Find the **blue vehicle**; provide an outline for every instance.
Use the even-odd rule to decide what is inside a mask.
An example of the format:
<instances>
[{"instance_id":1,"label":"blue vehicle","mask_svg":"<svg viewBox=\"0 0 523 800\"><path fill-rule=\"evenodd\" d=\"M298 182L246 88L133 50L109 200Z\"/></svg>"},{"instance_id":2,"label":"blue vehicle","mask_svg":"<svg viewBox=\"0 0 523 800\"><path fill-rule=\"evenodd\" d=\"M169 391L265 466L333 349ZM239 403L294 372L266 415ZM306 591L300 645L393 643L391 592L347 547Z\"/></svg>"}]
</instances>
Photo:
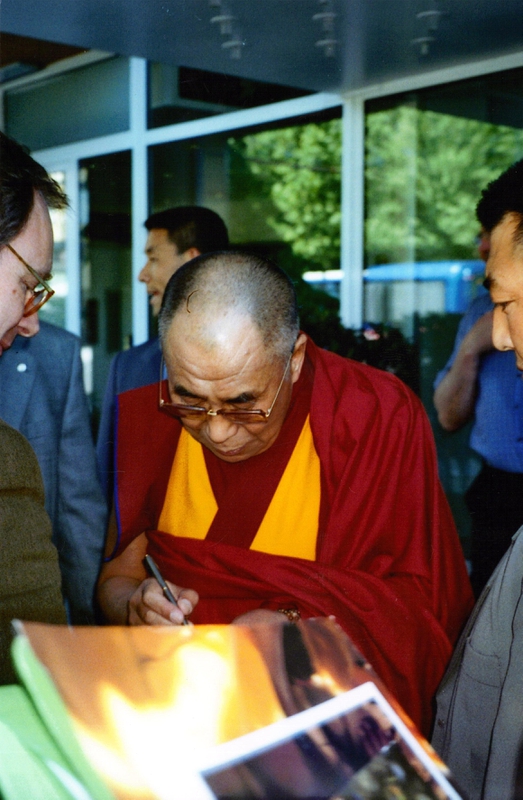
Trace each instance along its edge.
<instances>
[{"instance_id":1,"label":"blue vehicle","mask_svg":"<svg viewBox=\"0 0 523 800\"><path fill-rule=\"evenodd\" d=\"M444 288L444 313L463 313L472 299L477 296L478 292L484 291L482 287L485 265L482 260L467 260L465 261L455 261L425 262L390 264L368 268L364 270L364 282L368 284L407 281L441 284Z\"/></svg>"},{"instance_id":2,"label":"blue vehicle","mask_svg":"<svg viewBox=\"0 0 523 800\"><path fill-rule=\"evenodd\" d=\"M416 298L415 307L419 313L463 313L471 300L484 291L482 284L485 266L484 262L479 260L454 260L388 264L370 267L363 271L366 312L367 318L391 321L409 313L412 308L413 294ZM306 272L303 277L309 284L339 298L339 287L342 274L341 270Z\"/></svg>"}]
</instances>

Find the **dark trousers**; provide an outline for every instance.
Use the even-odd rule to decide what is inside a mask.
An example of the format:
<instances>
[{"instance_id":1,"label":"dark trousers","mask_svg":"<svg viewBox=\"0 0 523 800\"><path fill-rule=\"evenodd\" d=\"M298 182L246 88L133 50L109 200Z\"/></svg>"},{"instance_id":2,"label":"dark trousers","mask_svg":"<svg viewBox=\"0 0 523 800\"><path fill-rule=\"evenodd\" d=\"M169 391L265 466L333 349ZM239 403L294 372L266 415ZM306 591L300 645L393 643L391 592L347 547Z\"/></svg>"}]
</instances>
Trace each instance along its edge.
<instances>
[{"instance_id":1,"label":"dark trousers","mask_svg":"<svg viewBox=\"0 0 523 800\"><path fill-rule=\"evenodd\" d=\"M511 538L523 523L523 474L507 472L485 465L482 469L465 494L465 500L472 519L471 540L471 582L476 597L478 597L485 584L510 544Z\"/></svg>"}]
</instances>

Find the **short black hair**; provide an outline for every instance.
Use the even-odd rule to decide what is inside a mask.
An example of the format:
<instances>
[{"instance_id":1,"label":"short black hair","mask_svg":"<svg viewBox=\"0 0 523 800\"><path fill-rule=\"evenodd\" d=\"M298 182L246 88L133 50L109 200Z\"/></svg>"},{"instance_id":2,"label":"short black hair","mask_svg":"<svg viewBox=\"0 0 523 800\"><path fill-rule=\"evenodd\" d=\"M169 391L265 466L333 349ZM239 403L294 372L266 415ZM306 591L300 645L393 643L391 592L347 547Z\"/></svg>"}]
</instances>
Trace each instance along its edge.
<instances>
[{"instance_id":1,"label":"short black hair","mask_svg":"<svg viewBox=\"0 0 523 800\"><path fill-rule=\"evenodd\" d=\"M523 244L523 159L515 163L485 188L476 209L476 216L483 228L489 233L500 223L507 214L513 213L519 218L514 235L514 242Z\"/></svg>"},{"instance_id":2,"label":"short black hair","mask_svg":"<svg viewBox=\"0 0 523 800\"><path fill-rule=\"evenodd\" d=\"M185 264L170 278L165 291L159 317L160 341L164 344L173 319L180 310L186 309L191 313L191 307L211 314L224 308L248 315L260 332L265 346L276 360L286 360L292 351L299 333L299 319L294 285L288 275L274 263L258 256L237 251L226 251L198 256Z\"/></svg>"},{"instance_id":3,"label":"short black hair","mask_svg":"<svg viewBox=\"0 0 523 800\"><path fill-rule=\"evenodd\" d=\"M218 214L210 209L198 206L178 206L155 213L149 216L145 223L146 230L159 229L167 230L169 239L175 244L180 254L192 248L198 249L201 254L229 249L229 241L227 229L224 222Z\"/></svg>"},{"instance_id":4,"label":"short black hair","mask_svg":"<svg viewBox=\"0 0 523 800\"><path fill-rule=\"evenodd\" d=\"M35 191L40 193L48 206L52 208L63 208L67 206L67 198L59 184L50 177L45 169L32 158L26 148L0 132L0 246L7 244L18 235L26 223L33 208Z\"/></svg>"}]
</instances>

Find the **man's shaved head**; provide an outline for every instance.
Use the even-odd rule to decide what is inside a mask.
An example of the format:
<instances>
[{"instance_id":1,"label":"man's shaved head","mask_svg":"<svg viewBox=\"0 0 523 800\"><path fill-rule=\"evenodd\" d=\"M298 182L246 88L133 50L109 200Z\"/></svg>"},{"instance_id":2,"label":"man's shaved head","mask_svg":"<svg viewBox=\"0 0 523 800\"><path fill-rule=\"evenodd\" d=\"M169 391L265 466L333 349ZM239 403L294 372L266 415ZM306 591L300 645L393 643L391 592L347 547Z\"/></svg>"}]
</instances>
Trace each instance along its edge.
<instances>
[{"instance_id":1,"label":"man's shaved head","mask_svg":"<svg viewBox=\"0 0 523 800\"><path fill-rule=\"evenodd\" d=\"M286 360L292 351L299 332L299 321L294 286L288 277L279 267L257 256L231 251L199 256L181 267L170 279L165 292L159 318L160 338L163 346L174 318L179 314L195 315L191 320L194 326L198 326L198 316L202 317L202 332L205 327L205 322L212 318L221 318L226 313L250 319L260 332L264 346L277 359Z\"/></svg>"}]
</instances>

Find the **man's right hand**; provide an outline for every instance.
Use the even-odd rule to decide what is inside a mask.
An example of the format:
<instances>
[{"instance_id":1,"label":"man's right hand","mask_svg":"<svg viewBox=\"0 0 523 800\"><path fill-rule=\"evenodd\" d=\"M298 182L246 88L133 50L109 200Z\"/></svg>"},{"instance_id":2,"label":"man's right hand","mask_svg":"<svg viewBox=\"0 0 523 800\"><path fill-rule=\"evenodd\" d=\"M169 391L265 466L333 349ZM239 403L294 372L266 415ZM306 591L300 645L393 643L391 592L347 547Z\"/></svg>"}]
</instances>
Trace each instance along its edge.
<instances>
[{"instance_id":1,"label":"man's right hand","mask_svg":"<svg viewBox=\"0 0 523 800\"><path fill-rule=\"evenodd\" d=\"M128 625L182 625L185 617L189 617L198 601L198 596L195 591L188 589L182 589L171 583L167 582L177 602L179 607L174 606L171 602L166 599L160 586L154 578L148 578L142 582L131 596L128 603Z\"/></svg>"},{"instance_id":2,"label":"man's right hand","mask_svg":"<svg viewBox=\"0 0 523 800\"><path fill-rule=\"evenodd\" d=\"M124 625L182 625L184 616L189 616L198 602L198 593L189 589L184 589L169 582L169 586L175 598L180 601L180 609L176 607L166 599L156 579L147 576L143 562L147 549L147 536L143 533L130 542L123 552L103 565L99 579L97 596L100 608L107 622L111 624Z\"/></svg>"}]
</instances>

